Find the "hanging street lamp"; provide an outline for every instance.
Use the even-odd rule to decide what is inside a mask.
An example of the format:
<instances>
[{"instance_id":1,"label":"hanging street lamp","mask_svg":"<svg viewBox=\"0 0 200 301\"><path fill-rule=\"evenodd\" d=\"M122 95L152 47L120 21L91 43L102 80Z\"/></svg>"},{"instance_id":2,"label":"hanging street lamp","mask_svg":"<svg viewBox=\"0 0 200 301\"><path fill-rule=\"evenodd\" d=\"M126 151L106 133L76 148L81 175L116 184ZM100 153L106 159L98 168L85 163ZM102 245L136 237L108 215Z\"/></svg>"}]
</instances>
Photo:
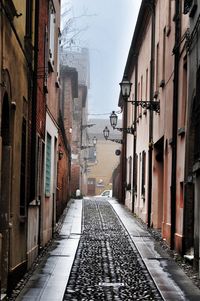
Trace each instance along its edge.
<instances>
[{"instance_id":1,"label":"hanging street lamp","mask_svg":"<svg viewBox=\"0 0 200 301\"><path fill-rule=\"evenodd\" d=\"M109 139L109 134L110 132L107 126L106 126L104 130L103 129L103 133L105 140L107 140L118 143L122 144L123 142L123 140L121 139Z\"/></svg>"},{"instance_id":2,"label":"hanging street lamp","mask_svg":"<svg viewBox=\"0 0 200 301\"><path fill-rule=\"evenodd\" d=\"M128 100L128 99L130 96L132 83L131 83L125 76L120 84L119 84L121 88L121 95L125 102L127 103L131 103L136 106L140 106L143 108L145 108L154 111L158 113L160 112L160 101L154 100L147 101L137 100Z\"/></svg>"},{"instance_id":3,"label":"hanging street lamp","mask_svg":"<svg viewBox=\"0 0 200 301\"><path fill-rule=\"evenodd\" d=\"M115 112L114 110L110 116L110 123L113 128L113 129L117 129L118 131L125 132L129 134L134 134L134 127L132 126L133 127L124 128L120 128L116 127L117 125L118 117L116 113Z\"/></svg>"}]
</instances>

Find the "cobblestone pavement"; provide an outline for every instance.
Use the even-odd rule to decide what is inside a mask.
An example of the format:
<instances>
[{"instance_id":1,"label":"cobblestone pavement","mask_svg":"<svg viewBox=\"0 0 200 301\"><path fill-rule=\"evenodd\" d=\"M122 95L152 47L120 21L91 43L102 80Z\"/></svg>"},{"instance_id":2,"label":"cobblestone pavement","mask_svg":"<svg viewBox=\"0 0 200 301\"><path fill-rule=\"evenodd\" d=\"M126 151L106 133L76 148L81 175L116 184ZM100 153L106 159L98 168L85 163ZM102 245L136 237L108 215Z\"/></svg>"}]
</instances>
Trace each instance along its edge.
<instances>
[{"instance_id":1,"label":"cobblestone pavement","mask_svg":"<svg viewBox=\"0 0 200 301\"><path fill-rule=\"evenodd\" d=\"M114 211L111 205L105 200L93 200L85 199L83 205L83 215L82 234L77 252L63 300L66 301L85 300L104 300L127 300L163 300L144 265L142 260L127 232Z\"/></svg>"}]
</instances>

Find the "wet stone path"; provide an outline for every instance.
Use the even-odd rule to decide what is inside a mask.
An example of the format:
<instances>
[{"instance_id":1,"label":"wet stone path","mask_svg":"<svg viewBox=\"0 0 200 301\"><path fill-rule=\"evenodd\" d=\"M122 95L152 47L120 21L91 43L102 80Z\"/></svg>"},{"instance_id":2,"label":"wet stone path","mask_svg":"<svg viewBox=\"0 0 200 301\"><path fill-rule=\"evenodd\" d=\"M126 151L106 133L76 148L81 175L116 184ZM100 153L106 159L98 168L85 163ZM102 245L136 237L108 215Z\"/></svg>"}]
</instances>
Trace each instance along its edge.
<instances>
[{"instance_id":1,"label":"wet stone path","mask_svg":"<svg viewBox=\"0 0 200 301\"><path fill-rule=\"evenodd\" d=\"M145 267L141 258L128 234L109 202L105 200L93 200L85 199L83 202L83 216L82 233L79 245L64 296L63 301L88 300L100 300L104 301L109 300L159 300L163 300L160 295L149 274Z\"/></svg>"}]
</instances>

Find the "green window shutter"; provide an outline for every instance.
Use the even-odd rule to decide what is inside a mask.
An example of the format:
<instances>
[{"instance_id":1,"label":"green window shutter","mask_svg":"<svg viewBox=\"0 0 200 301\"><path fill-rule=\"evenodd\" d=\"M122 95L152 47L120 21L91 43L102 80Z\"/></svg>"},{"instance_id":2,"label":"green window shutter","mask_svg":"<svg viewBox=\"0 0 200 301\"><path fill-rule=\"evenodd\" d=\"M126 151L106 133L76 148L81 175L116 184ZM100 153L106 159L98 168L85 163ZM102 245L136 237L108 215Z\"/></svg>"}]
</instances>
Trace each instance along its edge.
<instances>
[{"instance_id":1,"label":"green window shutter","mask_svg":"<svg viewBox=\"0 0 200 301\"><path fill-rule=\"evenodd\" d=\"M51 175L51 137L47 132L47 136L46 153L46 175L45 188L45 192L47 195L50 194Z\"/></svg>"}]
</instances>

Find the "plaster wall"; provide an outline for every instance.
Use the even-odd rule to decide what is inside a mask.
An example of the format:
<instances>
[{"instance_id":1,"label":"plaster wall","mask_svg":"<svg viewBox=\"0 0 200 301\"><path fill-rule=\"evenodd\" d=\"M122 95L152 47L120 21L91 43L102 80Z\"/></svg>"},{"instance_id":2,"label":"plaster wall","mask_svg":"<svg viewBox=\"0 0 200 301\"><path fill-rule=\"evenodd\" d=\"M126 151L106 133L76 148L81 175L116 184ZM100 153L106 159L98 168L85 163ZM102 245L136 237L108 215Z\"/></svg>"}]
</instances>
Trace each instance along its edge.
<instances>
[{"instance_id":1,"label":"plaster wall","mask_svg":"<svg viewBox=\"0 0 200 301\"><path fill-rule=\"evenodd\" d=\"M0 155L4 157L0 157L1 163L5 158L5 150L7 159L10 158L7 162L6 174L1 174L2 177L1 182L3 187L7 186L9 191L9 198L7 194L6 202L7 206L5 213L1 202L1 212L6 214L6 231L2 230L3 238L3 248L5 252L3 256L7 267L4 271L2 282L2 291L4 290L7 284L7 273L9 268L10 274L14 273L17 269L23 268L26 264L26 232L27 230L26 217L20 215L20 187L21 165L21 150L22 122L24 117L27 123L26 128L27 132L26 151L28 151L28 126L29 122L28 117L29 108L28 89L28 78L27 80L28 68L23 49L23 40L25 29L25 24L24 17L20 20L16 21L16 17L14 22L16 32L16 36L10 24L2 9L1 14L1 44L0 48L1 62L1 83L5 82L0 88L1 101L0 106L0 122L2 119L2 110L3 98L6 92L8 94L9 112L9 116L3 116L8 119L11 137L9 150L4 147L3 151L1 147ZM21 6L21 11L24 12L26 8L26 3L24 2ZM3 191L1 189L1 201L3 201L2 195ZM20 45L17 36L22 44L22 48ZM26 168L26 179L28 171ZM27 162L27 157L25 159ZM25 193L27 196L27 191Z\"/></svg>"},{"instance_id":2,"label":"plaster wall","mask_svg":"<svg viewBox=\"0 0 200 301\"><path fill-rule=\"evenodd\" d=\"M106 141L98 139L96 147L96 152L97 162L93 164L89 167L89 171L87 175L88 178L95 178L96 180L96 195L100 194L103 191L107 189L112 189L112 174L115 168L118 166L119 162L119 157L115 155L115 150L121 148L120 145L110 141ZM102 185L98 185L98 183L102 183Z\"/></svg>"},{"instance_id":3,"label":"plaster wall","mask_svg":"<svg viewBox=\"0 0 200 301\"><path fill-rule=\"evenodd\" d=\"M126 143L127 147L126 148L126 159L127 157L126 164L126 179L127 184L131 184L131 188L130 190L126 190L125 195L125 204L131 211L133 208L133 195L134 193L132 185L133 181L133 162L134 158L133 157L134 149L133 144L134 146L134 137L132 134L128 134L126 140L127 138ZM127 105L127 127L131 127L132 125L134 128L134 114L135 106L130 103L128 104ZM130 167L128 162L128 158L132 157L131 175L131 179L129 179L129 169ZM135 70L133 70L133 73L131 79L131 83L134 83L135 81ZM131 94L131 98L132 100L134 99L134 95L133 90ZM131 89L134 90L134 89L135 88Z\"/></svg>"},{"instance_id":4,"label":"plaster wall","mask_svg":"<svg viewBox=\"0 0 200 301\"><path fill-rule=\"evenodd\" d=\"M175 7L173 2L165 1L164 2L158 1L156 7L156 21L155 26L156 30L155 35L155 75L154 88L155 94L160 103L160 113L154 113L153 126L153 141L155 145L160 139L163 139L163 145L161 146L163 154L163 163L158 163L156 157L157 153L155 148L153 151L153 171L152 188L153 186L152 195L152 223L157 228L163 227L163 234L168 236L170 235L171 215L171 197L170 193L171 179L171 151L170 142L172 138L173 99L173 89L174 67L174 57L172 53L174 45L174 34L175 36L173 18L175 11ZM162 182L159 181L162 177ZM171 5L171 10L169 6L169 5Z\"/></svg>"},{"instance_id":5,"label":"plaster wall","mask_svg":"<svg viewBox=\"0 0 200 301\"><path fill-rule=\"evenodd\" d=\"M55 26L54 31L55 29L54 40L54 51L53 58L52 62L49 58L49 63L51 66L51 72L49 72L48 77L48 82L47 87L48 85L47 104L48 108L50 111L53 117L56 121L58 120L59 108L59 70L58 53L58 49L60 30L60 1L58 0L53 0L53 2L55 10Z\"/></svg>"},{"instance_id":6,"label":"plaster wall","mask_svg":"<svg viewBox=\"0 0 200 301\"><path fill-rule=\"evenodd\" d=\"M200 269L199 255L200 253L200 222L199 197L200 193L199 164L198 160L197 155L195 155L198 151L199 146L196 143L196 132L198 129L199 118L199 114L195 112L198 108L199 99L196 98L198 91L199 87L197 87L197 73L200 66L200 55L199 51L200 47L199 30L198 21L200 17L200 6L197 0L197 9L193 17L189 18L189 22L190 34L194 33L194 29L196 26L197 34L193 37L193 42L189 50L188 57L188 98L186 120L187 118L186 131L186 178L185 176L186 189L190 190L192 194L188 193L185 197L185 201L186 211L184 215L187 220L192 220L195 222L192 224L187 222L187 230L185 228L186 242L185 246L186 250L192 246L194 249L194 267Z\"/></svg>"},{"instance_id":7,"label":"plaster wall","mask_svg":"<svg viewBox=\"0 0 200 301\"><path fill-rule=\"evenodd\" d=\"M137 178L137 189L135 201L135 208L134 212L145 222L147 221L147 210L148 200L147 196L148 188L148 156L149 134L149 114L148 110L144 109L140 106L136 107L137 113L137 137L136 152L138 157ZM149 76L150 72L151 38L151 22L149 19L146 25L146 30L145 30L138 56L138 75L137 90L137 100L149 100L149 87L150 83ZM146 194L142 195L141 184L142 186L142 152L146 152L146 164L145 171L146 169L145 178L145 193ZM131 93L134 94L134 91Z\"/></svg>"}]
</instances>

